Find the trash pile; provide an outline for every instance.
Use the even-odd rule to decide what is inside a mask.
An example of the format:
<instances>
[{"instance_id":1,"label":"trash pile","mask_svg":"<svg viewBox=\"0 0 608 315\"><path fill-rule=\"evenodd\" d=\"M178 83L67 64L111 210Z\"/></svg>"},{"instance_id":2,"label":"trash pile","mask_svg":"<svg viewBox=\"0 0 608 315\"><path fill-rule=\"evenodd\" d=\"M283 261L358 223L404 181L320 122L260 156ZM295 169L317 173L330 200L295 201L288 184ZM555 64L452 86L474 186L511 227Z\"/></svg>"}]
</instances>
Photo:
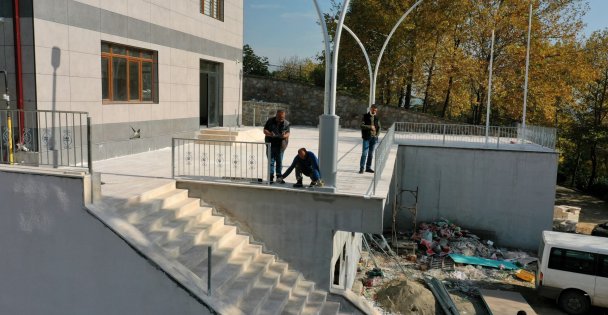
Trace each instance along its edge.
<instances>
[{"instance_id":1,"label":"trash pile","mask_svg":"<svg viewBox=\"0 0 608 315\"><path fill-rule=\"evenodd\" d=\"M413 283L418 283L427 295L434 295L427 288L426 280L435 278L444 283L458 308L467 308L480 303L479 289L511 289L515 286L533 287L535 265L530 263L538 260L527 252L499 247L491 240L482 239L473 233L445 219L440 219L433 222L420 223L414 235L404 234L393 235L389 246L383 236L367 235L364 239L366 254L362 256L358 286L352 290L362 295L374 305L386 311L404 312L395 301L394 293L420 295L418 290L412 289Z\"/></svg>"}]
</instances>

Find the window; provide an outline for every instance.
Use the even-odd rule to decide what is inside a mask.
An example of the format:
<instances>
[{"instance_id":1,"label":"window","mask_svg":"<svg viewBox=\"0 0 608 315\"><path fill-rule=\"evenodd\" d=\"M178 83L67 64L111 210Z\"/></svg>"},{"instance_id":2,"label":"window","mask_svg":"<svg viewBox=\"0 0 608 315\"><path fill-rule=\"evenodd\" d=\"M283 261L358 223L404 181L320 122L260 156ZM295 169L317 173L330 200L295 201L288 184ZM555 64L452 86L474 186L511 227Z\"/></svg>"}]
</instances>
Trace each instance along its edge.
<instances>
[{"instance_id":1,"label":"window","mask_svg":"<svg viewBox=\"0 0 608 315\"><path fill-rule=\"evenodd\" d=\"M205 15L209 16L222 21L224 20L224 0L201 0L201 13Z\"/></svg>"},{"instance_id":2,"label":"window","mask_svg":"<svg viewBox=\"0 0 608 315\"><path fill-rule=\"evenodd\" d=\"M151 102L157 102L157 96L158 94L156 52L141 49L112 43L102 42L101 55L102 97L103 101L107 103L116 102L130 102L134 103Z\"/></svg>"},{"instance_id":3,"label":"window","mask_svg":"<svg viewBox=\"0 0 608 315\"><path fill-rule=\"evenodd\" d=\"M563 249L559 248L552 248L549 259L548 266L550 269L554 269L578 273L593 275L595 274L595 254L587 252Z\"/></svg>"},{"instance_id":4,"label":"window","mask_svg":"<svg viewBox=\"0 0 608 315\"><path fill-rule=\"evenodd\" d=\"M602 277L608 278L608 256L604 255L603 254L600 258L599 267L599 273L598 275Z\"/></svg>"}]
</instances>

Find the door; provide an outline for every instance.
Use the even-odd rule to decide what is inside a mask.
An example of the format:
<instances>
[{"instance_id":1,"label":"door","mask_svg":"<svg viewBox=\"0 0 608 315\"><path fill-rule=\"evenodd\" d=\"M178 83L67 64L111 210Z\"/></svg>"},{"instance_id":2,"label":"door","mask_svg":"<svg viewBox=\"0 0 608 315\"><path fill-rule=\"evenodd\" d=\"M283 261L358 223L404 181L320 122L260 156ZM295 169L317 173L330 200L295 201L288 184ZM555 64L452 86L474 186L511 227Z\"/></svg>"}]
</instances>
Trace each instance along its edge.
<instances>
[{"instance_id":1,"label":"door","mask_svg":"<svg viewBox=\"0 0 608 315\"><path fill-rule=\"evenodd\" d=\"M595 292L594 296L592 300L595 305L603 307L608 307L608 255L600 255L599 260L599 268L598 275L596 279L595 288Z\"/></svg>"},{"instance_id":2,"label":"door","mask_svg":"<svg viewBox=\"0 0 608 315\"><path fill-rule=\"evenodd\" d=\"M220 66L216 63L201 60L200 71L200 126L215 127L221 125L221 111L222 107L220 101L220 95L219 72Z\"/></svg>"}]
</instances>

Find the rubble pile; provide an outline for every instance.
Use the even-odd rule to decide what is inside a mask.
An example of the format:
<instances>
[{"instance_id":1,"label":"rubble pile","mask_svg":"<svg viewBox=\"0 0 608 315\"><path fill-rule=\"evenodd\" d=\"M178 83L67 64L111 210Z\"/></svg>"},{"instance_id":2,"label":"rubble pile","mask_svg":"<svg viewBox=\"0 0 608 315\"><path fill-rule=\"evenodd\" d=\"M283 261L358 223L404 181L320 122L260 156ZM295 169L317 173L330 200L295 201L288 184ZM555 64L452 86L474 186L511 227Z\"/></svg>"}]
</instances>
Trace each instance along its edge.
<instances>
[{"instance_id":1,"label":"rubble pile","mask_svg":"<svg viewBox=\"0 0 608 315\"><path fill-rule=\"evenodd\" d=\"M401 313L405 311L395 300L396 296L415 295L429 296L430 292L424 285L423 279L436 278L443 282L459 308L473 309L481 305L478 289L510 289L516 286L533 287L533 271L530 267L536 259L528 253L495 246L491 240L484 240L467 230L445 219L441 219L434 222L419 224L417 231L412 235L400 235L392 242L390 247L384 242L372 241L371 253L375 259L370 259L368 252L363 257L360 266L359 281L361 285L359 292L382 311ZM420 314L424 312L422 305L415 305ZM392 253L391 247L399 252L399 256ZM419 286L425 289L421 291L411 289ZM464 257L466 263L457 263ZM412 294L413 290L420 294ZM523 269L532 270L528 273ZM483 264L476 264L480 260ZM373 260L374 266L370 265Z\"/></svg>"}]
</instances>

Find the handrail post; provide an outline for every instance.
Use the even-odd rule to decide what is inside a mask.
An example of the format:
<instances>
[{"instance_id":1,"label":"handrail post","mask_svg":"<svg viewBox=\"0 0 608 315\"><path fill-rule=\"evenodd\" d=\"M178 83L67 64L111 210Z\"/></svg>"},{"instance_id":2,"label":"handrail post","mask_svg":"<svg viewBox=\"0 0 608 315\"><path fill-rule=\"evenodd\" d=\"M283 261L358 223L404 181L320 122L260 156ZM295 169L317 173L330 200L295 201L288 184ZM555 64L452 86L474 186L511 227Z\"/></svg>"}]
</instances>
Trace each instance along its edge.
<instances>
[{"instance_id":1,"label":"handrail post","mask_svg":"<svg viewBox=\"0 0 608 315\"><path fill-rule=\"evenodd\" d=\"M87 146L88 164L89 174L93 174L93 169L92 150L92 143L91 138L92 140L91 131L92 119L91 117L87 117Z\"/></svg>"},{"instance_id":2,"label":"handrail post","mask_svg":"<svg viewBox=\"0 0 608 315\"><path fill-rule=\"evenodd\" d=\"M443 145L445 146L446 128L446 126L444 123L443 128L443 133L442 131L443 135Z\"/></svg>"},{"instance_id":3,"label":"handrail post","mask_svg":"<svg viewBox=\"0 0 608 315\"><path fill-rule=\"evenodd\" d=\"M267 172L268 178L267 185L270 185L271 183L271 158L272 160L271 151L271 145L270 143L266 143L267 159ZM275 162L276 164L276 161Z\"/></svg>"},{"instance_id":4,"label":"handrail post","mask_svg":"<svg viewBox=\"0 0 608 315\"><path fill-rule=\"evenodd\" d=\"M501 133L501 129L499 126L497 129L497 148L499 148Z\"/></svg>"},{"instance_id":5,"label":"handrail post","mask_svg":"<svg viewBox=\"0 0 608 315\"><path fill-rule=\"evenodd\" d=\"M176 178L175 177L175 138L172 138L171 155L171 160L172 164L171 165L171 169L172 179Z\"/></svg>"},{"instance_id":6,"label":"handrail post","mask_svg":"<svg viewBox=\"0 0 608 315\"><path fill-rule=\"evenodd\" d=\"M212 247L210 246L209 245L207 253L208 255L208 262L207 283L208 291L207 289L208 296L211 296L211 288L212 262Z\"/></svg>"}]
</instances>

